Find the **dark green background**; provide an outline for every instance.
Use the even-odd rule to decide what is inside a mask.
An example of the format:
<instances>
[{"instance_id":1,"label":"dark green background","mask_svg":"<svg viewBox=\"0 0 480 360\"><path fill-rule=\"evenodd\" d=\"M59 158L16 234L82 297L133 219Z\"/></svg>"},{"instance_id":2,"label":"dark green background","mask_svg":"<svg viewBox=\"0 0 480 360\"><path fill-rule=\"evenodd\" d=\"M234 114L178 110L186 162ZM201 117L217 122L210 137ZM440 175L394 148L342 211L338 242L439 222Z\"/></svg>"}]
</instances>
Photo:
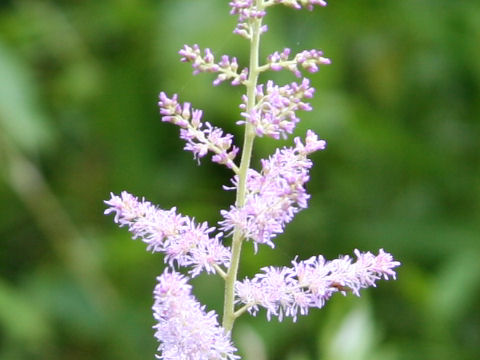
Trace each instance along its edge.
<instances>
[{"instance_id":1,"label":"dark green background","mask_svg":"<svg viewBox=\"0 0 480 360\"><path fill-rule=\"evenodd\" d=\"M162 256L146 253L143 243L131 241L126 230L117 228L110 217L102 216L110 192L128 191L167 208L177 206L180 212L214 224L232 201L233 193L220 190L230 179L229 171L205 159L199 167L178 138L178 129L159 120L156 97L161 89L205 110L205 119L235 134L241 146L241 129L234 124L239 118L240 89L225 84L212 88L213 75L191 76L190 66L179 62L178 50L186 43L212 48L216 55L231 54L246 64L247 41L232 34L235 23L226 0L3 1L0 9L0 359L104 359L151 359L157 346L152 336L151 291L164 266ZM275 251L263 246L256 257L247 243L241 276L251 275L264 265L287 265L296 254L303 258L322 253L330 259L357 249L376 251L383 247L402 262L396 282L379 281L378 288L365 290L361 298L336 296L326 307L298 320L266 323L264 311L257 318L241 317L233 337L246 359L311 360L413 359L423 360L478 359L480 338L480 154L480 3L474 0L331 1L329 6L312 12L275 7L265 19L270 29L263 38L262 57L288 46L295 51L319 47L334 62L310 77L317 90L311 113L302 113L296 136L312 128L328 141L328 150L312 155L315 163L308 188L312 196L309 209L300 213L277 240ZM220 309L222 290L218 278L202 276L195 280L197 296L211 308ZM291 143L264 138L256 142L254 165L278 146ZM295 80L290 73L268 73L281 84Z\"/></svg>"}]
</instances>

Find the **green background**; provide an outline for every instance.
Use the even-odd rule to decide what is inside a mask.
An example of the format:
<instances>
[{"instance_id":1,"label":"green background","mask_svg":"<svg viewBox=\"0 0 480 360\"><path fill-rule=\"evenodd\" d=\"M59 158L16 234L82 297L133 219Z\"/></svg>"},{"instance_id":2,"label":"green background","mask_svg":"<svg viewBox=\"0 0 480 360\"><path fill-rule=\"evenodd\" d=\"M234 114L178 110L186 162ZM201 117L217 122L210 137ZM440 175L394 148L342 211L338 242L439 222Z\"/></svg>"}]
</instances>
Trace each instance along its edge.
<instances>
[{"instance_id":1,"label":"green background","mask_svg":"<svg viewBox=\"0 0 480 360\"><path fill-rule=\"evenodd\" d=\"M183 148L176 126L160 122L156 103L158 92L179 93L181 99L204 111L204 119L233 133L241 146L241 128L235 125L242 89L223 84L212 88L213 75L192 76L190 65L180 63L177 51L188 43L211 48L216 55L230 54L246 65L247 41L231 33L236 23L226 0L2 1L0 7L0 359L70 359L152 359L157 345L152 336L152 289L164 266L162 256L146 253L144 243L131 241L127 230L118 228L103 213L110 192L128 191L167 208L177 206L180 212L214 224L233 199L233 193L221 190L221 186L229 183L230 171L205 159L200 167ZM296 254L303 259L320 253L331 259L356 249L375 251L382 247L402 262L397 281L380 281L378 287L362 291L362 298L335 296L323 310L315 310L297 321L267 322L263 311L255 318L246 315L239 320L233 338L246 360L478 359L480 339L480 2L467 0L331 1L328 7L309 12L275 7L265 19L270 29L263 38L262 57L288 46L295 51L319 47L333 62L310 77L316 89L312 112L298 114L303 118L294 135L303 135L309 127L329 142L326 151L313 154L314 167L308 189L312 196L309 209L299 213L283 235L277 237L275 251L263 246L255 257L250 243L246 245L240 276L251 276L265 265L287 265ZM222 281L209 275L194 280L197 297L211 309L221 309ZM277 147L292 143L263 138L256 142L254 166ZM296 80L291 73L267 73L282 84Z\"/></svg>"}]
</instances>

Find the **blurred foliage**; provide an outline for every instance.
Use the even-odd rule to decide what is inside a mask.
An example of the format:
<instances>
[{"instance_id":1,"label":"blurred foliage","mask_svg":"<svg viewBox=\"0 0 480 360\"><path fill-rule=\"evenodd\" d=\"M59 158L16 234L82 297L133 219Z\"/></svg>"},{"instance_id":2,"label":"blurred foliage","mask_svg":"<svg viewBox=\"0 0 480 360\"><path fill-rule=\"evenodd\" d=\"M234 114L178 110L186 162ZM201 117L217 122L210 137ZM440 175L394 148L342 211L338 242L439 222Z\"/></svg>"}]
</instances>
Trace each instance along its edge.
<instances>
[{"instance_id":1,"label":"blurred foliage","mask_svg":"<svg viewBox=\"0 0 480 360\"><path fill-rule=\"evenodd\" d=\"M183 100L205 110L206 119L237 135L237 143L241 135L236 125L241 89L228 86L211 87L212 76L191 77L191 68L179 62L177 52L186 42L212 48L216 54L233 54L245 63L247 44L231 32L235 25L226 0L137 0L71 1L12 0L0 2L0 355L0 359L152 359L156 346L152 336L151 295L156 277L163 269L163 258L145 252L143 244L129 240L129 235L101 213L110 191L127 190L168 208L176 205L181 212L215 224L219 209L228 207L233 195L219 189L229 182L230 172L205 160L200 167L184 152L175 127L160 122L155 100L159 91L177 92ZM403 263L396 282L381 282L378 288L364 291L361 299L341 296L296 322L267 323L262 313L258 318L241 317L234 337L246 359L311 360L478 359L480 338L480 66L480 2L465 0L331 1L328 7L311 12L274 8L266 19L270 29L263 39L263 55L287 46L296 51L320 47L334 63L311 77L317 90L312 112L303 114L297 135L311 127L330 143L326 151L316 155L309 188L312 195L309 209L299 214L277 241L277 249L262 248L256 257L247 245L241 276L254 274L262 265L285 265L296 255L305 258L321 252L330 258L352 253L353 249L390 251ZM221 308L221 281L206 276L195 279L197 296L211 308ZM258 139L254 163L280 144L268 139ZM293 81L291 74L268 74L283 82Z\"/></svg>"}]
</instances>

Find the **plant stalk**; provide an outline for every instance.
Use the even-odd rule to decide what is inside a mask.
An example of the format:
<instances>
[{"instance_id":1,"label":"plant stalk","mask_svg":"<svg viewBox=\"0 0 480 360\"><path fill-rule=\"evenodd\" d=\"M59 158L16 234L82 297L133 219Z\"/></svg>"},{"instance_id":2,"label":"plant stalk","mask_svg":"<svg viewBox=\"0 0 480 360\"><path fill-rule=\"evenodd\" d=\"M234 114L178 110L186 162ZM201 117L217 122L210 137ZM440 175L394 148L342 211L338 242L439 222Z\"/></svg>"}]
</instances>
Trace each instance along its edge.
<instances>
[{"instance_id":1,"label":"plant stalk","mask_svg":"<svg viewBox=\"0 0 480 360\"><path fill-rule=\"evenodd\" d=\"M227 332L231 332L235 320L234 301L235 297L234 288L238 273L242 245L244 238L242 230L238 227L234 229L232 240L232 253L231 264L228 270L225 281L224 310L222 325ZM254 19L252 25L253 30L250 45L249 76L246 84L247 98L247 104L246 113L250 112L255 107L255 90L258 82L259 72L259 58L260 32L262 24L262 19ZM246 193L246 185L247 173L250 166L254 140L256 135L253 125L246 123L245 127L244 140L238 176L238 182L235 205L239 208L243 207L245 203ZM257 0L257 8L260 9L263 5L263 0Z\"/></svg>"}]
</instances>

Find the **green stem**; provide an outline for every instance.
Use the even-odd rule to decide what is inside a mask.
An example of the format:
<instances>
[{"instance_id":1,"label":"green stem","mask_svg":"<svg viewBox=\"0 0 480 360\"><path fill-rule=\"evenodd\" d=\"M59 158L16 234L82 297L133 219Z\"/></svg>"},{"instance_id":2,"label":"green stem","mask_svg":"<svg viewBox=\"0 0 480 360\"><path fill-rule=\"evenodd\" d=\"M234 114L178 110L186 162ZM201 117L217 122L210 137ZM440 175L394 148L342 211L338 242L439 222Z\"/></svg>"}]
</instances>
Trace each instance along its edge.
<instances>
[{"instance_id":1,"label":"green stem","mask_svg":"<svg viewBox=\"0 0 480 360\"><path fill-rule=\"evenodd\" d=\"M234 307L234 287L237 277L240 259L242 244L244 237L241 229L235 228L233 233L232 244L232 253L231 264L228 270L225 280L224 308L223 321L222 325L227 332L231 331L236 318ZM246 86L247 94L247 106L246 111L249 112L255 105L255 90L257 85L259 73L259 55L260 31L262 19L256 19L252 21L252 37L250 41L250 53L249 76ZM244 206L246 194L246 185L247 173L250 165L255 135L255 131L252 125L248 123L245 126L244 142L238 176L238 183L236 197L236 206L240 208ZM263 0L257 0L257 8L260 9L263 5Z\"/></svg>"}]
</instances>

